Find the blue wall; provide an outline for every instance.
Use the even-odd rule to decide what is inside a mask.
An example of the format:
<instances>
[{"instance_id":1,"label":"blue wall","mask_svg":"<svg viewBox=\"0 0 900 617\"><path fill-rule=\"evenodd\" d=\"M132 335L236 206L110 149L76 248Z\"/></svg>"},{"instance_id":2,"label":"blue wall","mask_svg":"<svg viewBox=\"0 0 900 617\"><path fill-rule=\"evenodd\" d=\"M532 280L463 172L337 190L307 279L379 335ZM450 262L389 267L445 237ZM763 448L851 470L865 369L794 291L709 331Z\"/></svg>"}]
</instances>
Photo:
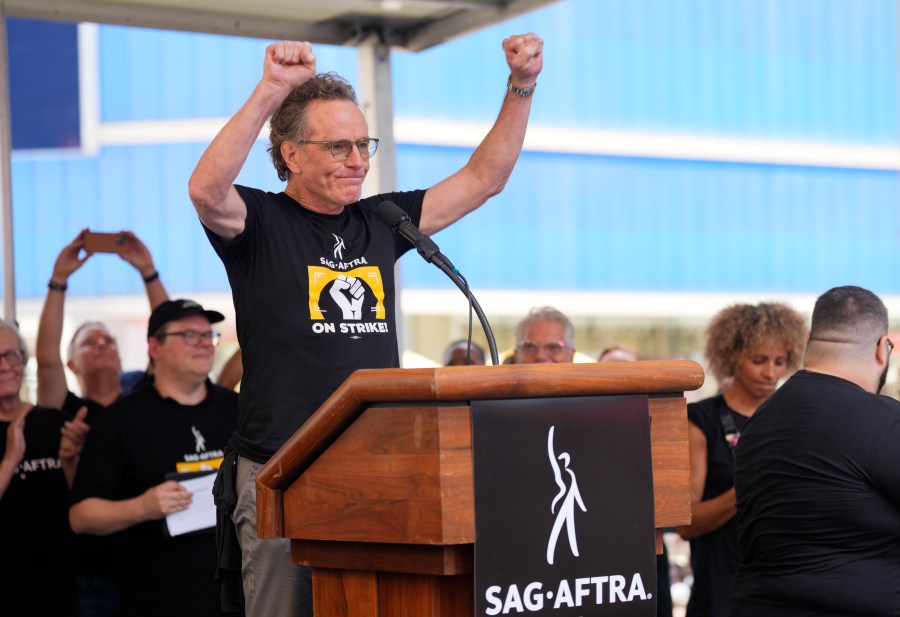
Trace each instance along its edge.
<instances>
[{"instance_id":1,"label":"blue wall","mask_svg":"<svg viewBox=\"0 0 900 617\"><path fill-rule=\"evenodd\" d=\"M509 33L535 31L546 39L545 67L534 102L532 126L777 139L878 146L897 145L897 10L895 1L794 0L564 0L548 8L418 54L394 54L395 116L467 121L491 121L498 111L508 70L499 43ZM856 283L883 293L900 294L900 280L886 264L900 263L897 176L896 172L525 152L504 194L435 238L476 289L819 292L835 284ZM70 153L15 153L13 161L17 287L21 297L42 296L57 252L85 225L103 231L134 229L150 247L168 286L175 291L227 291L223 269L206 241L187 196L187 179L206 144L105 147L96 157ZM157 120L230 116L242 104L260 76L265 41L104 26L100 28L100 93L102 121ZM398 145L399 186L407 188L427 187L461 167L470 153L464 149ZM130 267L113 256L99 256L72 279L73 294L140 293L142 286ZM239 182L276 190L280 187L262 143L253 152ZM446 279L414 254L404 259L404 285L415 288L448 288ZM356 52L352 49L318 46L318 69L334 69L356 81Z\"/></svg>"}]
</instances>

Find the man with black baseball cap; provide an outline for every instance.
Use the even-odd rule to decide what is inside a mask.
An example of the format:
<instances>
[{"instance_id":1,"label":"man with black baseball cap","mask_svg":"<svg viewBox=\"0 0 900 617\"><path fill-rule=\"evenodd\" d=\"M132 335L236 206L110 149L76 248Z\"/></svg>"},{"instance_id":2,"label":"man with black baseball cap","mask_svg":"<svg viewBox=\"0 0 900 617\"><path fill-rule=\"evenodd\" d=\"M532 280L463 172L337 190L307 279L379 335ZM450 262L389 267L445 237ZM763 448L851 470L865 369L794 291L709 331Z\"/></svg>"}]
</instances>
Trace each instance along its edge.
<instances>
[{"instance_id":1,"label":"man with black baseball cap","mask_svg":"<svg viewBox=\"0 0 900 617\"><path fill-rule=\"evenodd\" d=\"M225 319L220 312L205 309L193 300L180 299L163 302L152 312L148 327L148 353L154 371L150 382L109 407L91 429L83 450L73 490L70 520L74 532L102 535L116 534L115 568L118 575L123 614L170 614L219 615L218 587L210 575L216 568L215 536L212 531L168 537L164 519L191 506L192 493L168 474L216 470L221 463L227 441L237 426L237 394L213 384L208 378L219 336L210 326Z\"/></svg>"},{"instance_id":2,"label":"man with black baseball cap","mask_svg":"<svg viewBox=\"0 0 900 617\"><path fill-rule=\"evenodd\" d=\"M148 325L148 338L153 337L166 323L197 315L204 315L210 324L217 323L224 320L224 315L217 311L205 309L195 301L186 299L178 299L164 301L154 309L150 317Z\"/></svg>"}]
</instances>

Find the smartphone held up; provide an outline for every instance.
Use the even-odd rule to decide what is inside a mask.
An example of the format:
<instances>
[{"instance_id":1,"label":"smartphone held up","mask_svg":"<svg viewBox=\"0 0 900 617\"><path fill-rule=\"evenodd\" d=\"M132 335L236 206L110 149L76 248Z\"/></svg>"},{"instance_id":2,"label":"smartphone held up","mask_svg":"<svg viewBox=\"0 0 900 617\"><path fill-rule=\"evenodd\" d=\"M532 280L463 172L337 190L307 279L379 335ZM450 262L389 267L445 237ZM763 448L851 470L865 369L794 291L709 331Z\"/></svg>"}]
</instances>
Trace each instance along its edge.
<instances>
[{"instance_id":1,"label":"smartphone held up","mask_svg":"<svg viewBox=\"0 0 900 617\"><path fill-rule=\"evenodd\" d=\"M128 239L123 233L111 233L89 232L84 236L84 250L90 253L120 253L125 249Z\"/></svg>"}]
</instances>

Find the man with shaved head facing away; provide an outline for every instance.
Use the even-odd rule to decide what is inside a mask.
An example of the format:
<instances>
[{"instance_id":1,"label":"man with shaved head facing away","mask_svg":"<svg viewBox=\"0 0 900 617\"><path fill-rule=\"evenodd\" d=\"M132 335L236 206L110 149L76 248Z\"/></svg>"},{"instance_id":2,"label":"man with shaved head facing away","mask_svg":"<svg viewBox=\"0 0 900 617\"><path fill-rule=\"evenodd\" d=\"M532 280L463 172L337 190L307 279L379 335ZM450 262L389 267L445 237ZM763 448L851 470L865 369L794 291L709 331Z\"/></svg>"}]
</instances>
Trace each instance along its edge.
<instances>
[{"instance_id":1,"label":"man with shaved head facing away","mask_svg":"<svg viewBox=\"0 0 900 617\"><path fill-rule=\"evenodd\" d=\"M870 617L900 613L900 487L900 402L878 394L884 384L893 343L888 336L888 310L875 294L859 287L845 286L829 290L816 301L803 368L793 376L760 407L746 425L736 450L735 469L738 532L742 561L733 583L731 616L863 615Z\"/></svg>"}]
</instances>

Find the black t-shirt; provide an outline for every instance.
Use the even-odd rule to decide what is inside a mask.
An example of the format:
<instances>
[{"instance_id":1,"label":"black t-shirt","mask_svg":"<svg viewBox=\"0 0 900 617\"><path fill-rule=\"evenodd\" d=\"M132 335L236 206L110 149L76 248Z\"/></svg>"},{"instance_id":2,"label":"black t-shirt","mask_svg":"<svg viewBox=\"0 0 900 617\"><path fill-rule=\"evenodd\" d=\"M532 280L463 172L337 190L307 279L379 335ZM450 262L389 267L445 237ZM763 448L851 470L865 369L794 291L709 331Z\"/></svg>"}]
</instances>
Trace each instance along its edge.
<instances>
[{"instance_id":1,"label":"black t-shirt","mask_svg":"<svg viewBox=\"0 0 900 617\"><path fill-rule=\"evenodd\" d=\"M691 540L691 561L694 578L686 614L690 617L727 617L729 613L731 582L739 564L740 554L738 549L736 520L732 518L719 528L707 534ZM702 500L708 500L717 497L733 487L734 458L731 445L727 442L722 417L723 413L729 416L737 429L741 431L749 418L730 409L721 394L695 403L688 405L688 419L705 433L707 444L707 473Z\"/></svg>"},{"instance_id":2,"label":"black t-shirt","mask_svg":"<svg viewBox=\"0 0 900 617\"><path fill-rule=\"evenodd\" d=\"M90 497L119 501L136 497L163 481L167 473L195 471L205 468L217 468L237 421L237 394L207 382L208 397L198 405L184 406L169 398L163 399L151 383L122 398L105 411L92 427L83 450L73 491L74 503ZM114 560L124 615L219 615L218 587L212 579L217 565L214 533L169 537L164 534L164 521L149 521L114 534Z\"/></svg>"},{"instance_id":3,"label":"black t-shirt","mask_svg":"<svg viewBox=\"0 0 900 617\"><path fill-rule=\"evenodd\" d=\"M74 615L75 601L73 577L71 570L69 541L71 535L68 523L68 489L59 459L60 430L67 418L61 410L34 407L26 418L24 432L26 448L24 456L0 501L0 533L3 539L0 544L0 595L3 599L3 615ZM5 454L8 423L0 420L0 459Z\"/></svg>"},{"instance_id":4,"label":"black t-shirt","mask_svg":"<svg viewBox=\"0 0 900 617\"><path fill-rule=\"evenodd\" d=\"M106 408L102 405L92 400L82 398L68 391L63 404L62 409L72 419L83 406L88 408L88 413L84 421L91 426Z\"/></svg>"},{"instance_id":5,"label":"black t-shirt","mask_svg":"<svg viewBox=\"0 0 900 617\"><path fill-rule=\"evenodd\" d=\"M424 191L393 193L364 199L335 215L318 214L303 207L284 193L277 194L236 186L248 209L244 232L228 244L207 229L207 235L225 266L232 289L244 369L240 395L240 425L232 444L242 456L264 463L318 408L355 369L384 368L400 366L394 315L394 263L411 245L379 220L374 208L388 198L408 213L415 224L420 220Z\"/></svg>"},{"instance_id":6,"label":"black t-shirt","mask_svg":"<svg viewBox=\"0 0 900 617\"><path fill-rule=\"evenodd\" d=\"M111 541L108 536L98 536L87 534L73 534L72 545L72 559L74 572L77 577L93 577L111 578L114 573L113 563L109 556ZM106 407L92 400L80 397L69 391L63 403L63 410L69 418L73 418L82 407L87 407L88 411L85 421L91 427L104 411Z\"/></svg>"},{"instance_id":7,"label":"black t-shirt","mask_svg":"<svg viewBox=\"0 0 900 617\"><path fill-rule=\"evenodd\" d=\"M733 616L857 615L871 617L900 614L900 403L893 399L869 393L848 380L803 370L794 375L753 416L744 429L736 454L735 483L737 494L737 516L742 562L734 581L732 611Z\"/></svg>"}]
</instances>

